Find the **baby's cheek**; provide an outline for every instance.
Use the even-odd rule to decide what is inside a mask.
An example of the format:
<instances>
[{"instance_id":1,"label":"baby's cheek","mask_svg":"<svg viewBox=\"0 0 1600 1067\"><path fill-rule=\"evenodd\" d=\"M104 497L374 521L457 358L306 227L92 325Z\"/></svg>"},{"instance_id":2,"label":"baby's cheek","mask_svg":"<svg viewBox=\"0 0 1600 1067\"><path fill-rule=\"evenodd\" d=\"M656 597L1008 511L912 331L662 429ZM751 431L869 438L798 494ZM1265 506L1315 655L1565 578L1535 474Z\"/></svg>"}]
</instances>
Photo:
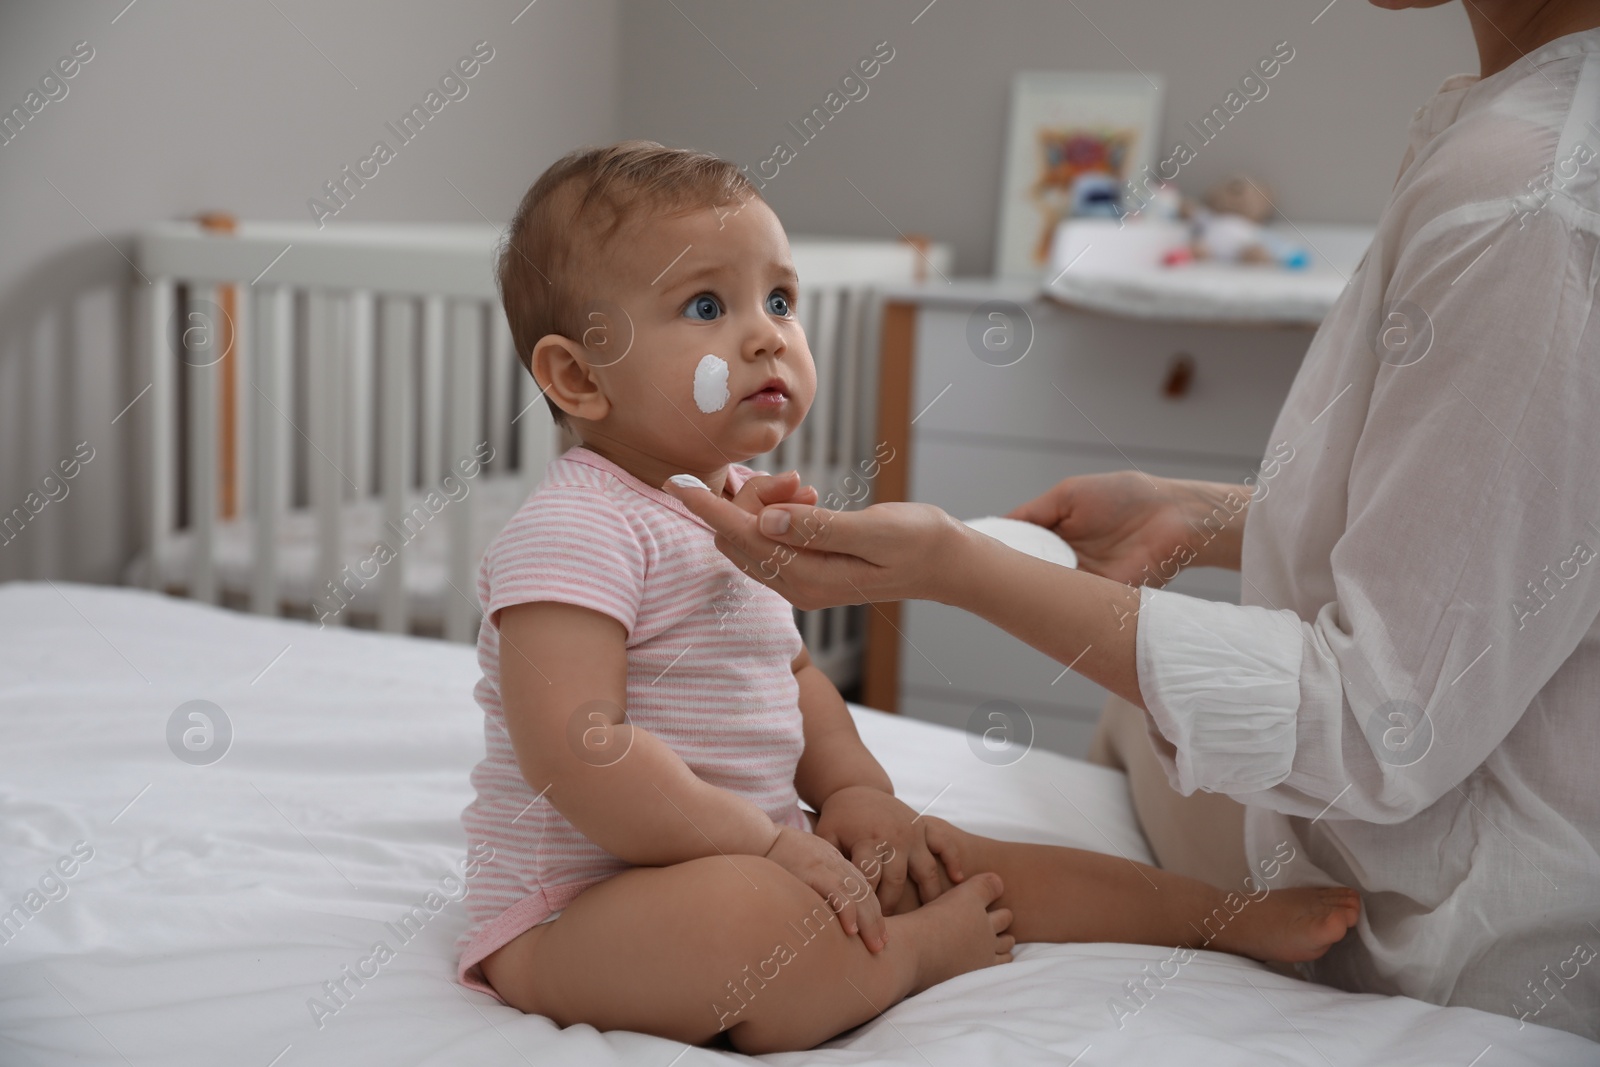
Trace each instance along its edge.
<instances>
[{"instance_id":1,"label":"baby's cheek","mask_svg":"<svg viewBox=\"0 0 1600 1067\"><path fill-rule=\"evenodd\" d=\"M803 387L797 389L795 409L793 415L796 426L810 409L815 400L816 392L816 380L813 372L812 377L804 383Z\"/></svg>"}]
</instances>

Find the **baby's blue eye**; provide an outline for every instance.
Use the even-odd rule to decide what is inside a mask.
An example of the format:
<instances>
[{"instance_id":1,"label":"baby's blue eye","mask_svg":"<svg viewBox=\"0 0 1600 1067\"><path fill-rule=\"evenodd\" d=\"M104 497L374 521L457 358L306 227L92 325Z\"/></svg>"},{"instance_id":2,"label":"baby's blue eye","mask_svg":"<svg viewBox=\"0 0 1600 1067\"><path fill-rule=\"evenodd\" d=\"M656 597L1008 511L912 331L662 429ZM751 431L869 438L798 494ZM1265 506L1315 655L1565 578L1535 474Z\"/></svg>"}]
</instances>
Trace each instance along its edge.
<instances>
[{"instance_id":1,"label":"baby's blue eye","mask_svg":"<svg viewBox=\"0 0 1600 1067\"><path fill-rule=\"evenodd\" d=\"M713 321L719 314L721 309L715 297L707 293L696 295L689 303L684 310L685 316L693 318L699 321Z\"/></svg>"},{"instance_id":2,"label":"baby's blue eye","mask_svg":"<svg viewBox=\"0 0 1600 1067\"><path fill-rule=\"evenodd\" d=\"M774 291L768 298L768 310L773 314L786 317L791 313L791 307L786 295L780 291Z\"/></svg>"}]
</instances>

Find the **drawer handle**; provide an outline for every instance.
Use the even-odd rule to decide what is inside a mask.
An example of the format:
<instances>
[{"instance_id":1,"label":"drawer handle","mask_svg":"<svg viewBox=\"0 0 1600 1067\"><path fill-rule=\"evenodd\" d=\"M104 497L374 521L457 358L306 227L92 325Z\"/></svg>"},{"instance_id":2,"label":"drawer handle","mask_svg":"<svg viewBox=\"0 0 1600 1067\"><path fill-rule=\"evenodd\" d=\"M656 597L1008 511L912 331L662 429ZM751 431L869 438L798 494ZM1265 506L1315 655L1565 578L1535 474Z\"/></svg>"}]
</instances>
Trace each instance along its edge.
<instances>
[{"instance_id":1,"label":"drawer handle","mask_svg":"<svg viewBox=\"0 0 1600 1067\"><path fill-rule=\"evenodd\" d=\"M1180 399L1188 394L1194 377L1195 361L1189 354L1180 352L1174 356L1169 366L1162 392L1167 399Z\"/></svg>"}]
</instances>

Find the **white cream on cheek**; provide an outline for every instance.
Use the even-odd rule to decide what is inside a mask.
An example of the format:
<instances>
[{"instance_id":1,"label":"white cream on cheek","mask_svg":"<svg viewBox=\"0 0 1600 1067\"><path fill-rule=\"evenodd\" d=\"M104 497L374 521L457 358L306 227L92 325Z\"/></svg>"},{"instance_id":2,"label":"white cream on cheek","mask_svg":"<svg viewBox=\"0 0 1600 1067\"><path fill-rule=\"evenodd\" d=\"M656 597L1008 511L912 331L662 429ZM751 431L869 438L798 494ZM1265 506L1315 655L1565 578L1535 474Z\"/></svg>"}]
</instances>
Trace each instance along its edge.
<instances>
[{"instance_id":1,"label":"white cream on cheek","mask_svg":"<svg viewBox=\"0 0 1600 1067\"><path fill-rule=\"evenodd\" d=\"M713 354L706 354L699 362L694 373L693 386L695 403L702 412L708 414L721 410L729 399L728 381L729 367L725 361Z\"/></svg>"}]
</instances>

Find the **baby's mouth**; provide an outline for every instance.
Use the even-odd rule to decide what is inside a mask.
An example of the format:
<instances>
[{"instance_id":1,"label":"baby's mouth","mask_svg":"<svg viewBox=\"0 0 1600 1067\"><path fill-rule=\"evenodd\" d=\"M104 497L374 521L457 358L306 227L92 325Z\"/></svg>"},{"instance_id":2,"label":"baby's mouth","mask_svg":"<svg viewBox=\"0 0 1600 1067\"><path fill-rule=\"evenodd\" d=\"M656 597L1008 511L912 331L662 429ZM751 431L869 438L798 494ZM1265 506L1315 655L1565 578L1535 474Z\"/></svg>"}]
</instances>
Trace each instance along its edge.
<instances>
[{"instance_id":1,"label":"baby's mouth","mask_svg":"<svg viewBox=\"0 0 1600 1067\"><path fill-rule=\"evenodd\" d=\"M773 378L763 383L762 387L745 397L744 400L762 404L780 404L788 400L788 393L786 385L779 379Z\"/></svg>"}]
</instances>

